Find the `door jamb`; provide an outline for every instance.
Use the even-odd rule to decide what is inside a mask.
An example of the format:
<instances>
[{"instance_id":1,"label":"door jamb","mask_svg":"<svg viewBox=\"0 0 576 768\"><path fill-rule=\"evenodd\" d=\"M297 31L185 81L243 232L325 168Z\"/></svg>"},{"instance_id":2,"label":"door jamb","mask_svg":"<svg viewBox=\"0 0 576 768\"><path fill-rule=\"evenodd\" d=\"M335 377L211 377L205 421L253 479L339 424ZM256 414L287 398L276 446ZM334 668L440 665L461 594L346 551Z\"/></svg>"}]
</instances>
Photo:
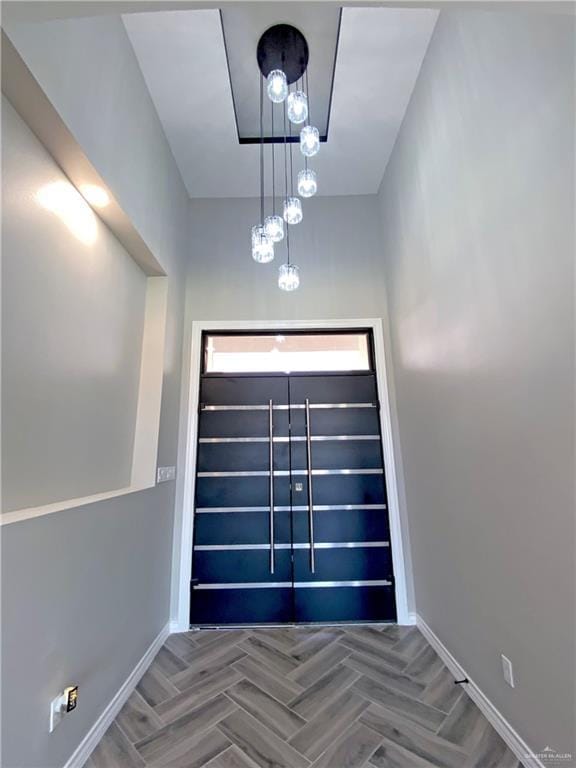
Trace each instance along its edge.
<instances>
[{"instance_id":1,"label":"door jamb","mask_svg":"<svg viewBox=\"0 0 576 768\"><path fill-rule=\"evenodd\" d=\"M180 470L177 477L176 500L176 514L181 516L174 526L174 550L172 579L173 591L173 618L170 625L173 632L184 632L189 630L190 602L190 585L192 561L194 501L196 472L198 421L198 404L202 355L202 332L231 330L240 331L269 330L337 330L370 329L373 335L376 377L381 406L379 410L386 481L392 558L393 562L397 618L397 624L413 624L408 605L407 575L403 539L403 526L400 510L391 414L389 379L386 364L383 328L381 318L364 319L292 321L288 320L268 321L192 321L189 358L183 360L180 429L178 455Z\"/></svg>"}]
</instances>

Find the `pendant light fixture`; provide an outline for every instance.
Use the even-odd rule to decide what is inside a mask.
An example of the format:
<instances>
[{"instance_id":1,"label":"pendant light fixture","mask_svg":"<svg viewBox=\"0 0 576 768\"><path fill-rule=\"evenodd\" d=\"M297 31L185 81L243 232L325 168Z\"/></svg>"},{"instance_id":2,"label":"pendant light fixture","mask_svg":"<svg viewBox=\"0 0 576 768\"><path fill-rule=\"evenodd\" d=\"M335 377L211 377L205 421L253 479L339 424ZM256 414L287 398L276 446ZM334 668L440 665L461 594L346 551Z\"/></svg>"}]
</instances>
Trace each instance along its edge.
<instances>
[{"instance_id":1,"label":"pendant light fixture","mask_svg":"<svg viewBox=\"0 0 576 768\"><path fill-rule=\"evenodd\" d=\"M274 245L286 240L287 261L279 268L278 285L283 291L293 291L298 288L300 281L298 266L291 263L290 242L290 228L303 221L302 198L312 197L317 191L316 172L308 167L308 159L317 154L320 146L319 130L310 124L308 72L309 51L307 41L299 30L287 24L278 24L266 30L259 40L257 48L257 59L260 76L260 223L252 227L252 255L255 261L262 263L270 262L274 257ZM266 93L271 103L270 120L270 137L265 140L271 144L271 213L265 217L264 120L263 97L265 80ZM276 212L275 143L284 142L284 196L281 212ZM301 155L304 159L304 168L297 173L296 192L294 191L293 141L299 142ZM276 135L274 124L275 107L282 105L283 132L281 136ZM292 125L303 126L298 136L292 137ZM304 90L304 76L306 76L306 90Z\"/></svg>"}]
</instances>

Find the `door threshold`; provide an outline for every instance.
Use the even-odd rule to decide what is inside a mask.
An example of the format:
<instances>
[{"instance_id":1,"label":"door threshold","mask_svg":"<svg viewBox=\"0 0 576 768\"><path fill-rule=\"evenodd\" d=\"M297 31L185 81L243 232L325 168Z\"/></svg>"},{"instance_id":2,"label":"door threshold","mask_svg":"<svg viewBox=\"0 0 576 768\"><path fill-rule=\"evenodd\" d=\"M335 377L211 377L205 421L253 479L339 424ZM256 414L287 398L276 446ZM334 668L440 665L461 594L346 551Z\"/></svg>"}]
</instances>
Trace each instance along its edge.
<instances>
[{"instance_id":1,"label":"door threshold","mask_svg":"<svg viewBox=\"0 0 576 768\"><path fill-rule=\"evenodd\" d=\"M287 623L238 624L214 625L213 624L201 625L190 625L189 631L193 632L198 631L216 630L223 631L227 630L250 629L261 629L315 627L333 627L376 626L396 626L398 622L392 621L373 621L367 622L344 621L340 622L311 622Z\"/></svg>"}]
</instances>

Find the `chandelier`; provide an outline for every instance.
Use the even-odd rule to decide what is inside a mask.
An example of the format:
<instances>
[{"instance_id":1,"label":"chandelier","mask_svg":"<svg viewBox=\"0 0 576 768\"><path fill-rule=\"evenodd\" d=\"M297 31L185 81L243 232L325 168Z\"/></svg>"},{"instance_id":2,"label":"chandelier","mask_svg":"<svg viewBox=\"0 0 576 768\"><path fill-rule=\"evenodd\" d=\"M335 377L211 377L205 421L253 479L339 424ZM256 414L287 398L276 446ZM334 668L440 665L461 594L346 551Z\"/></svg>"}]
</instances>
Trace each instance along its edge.
<instances>
[{"instance_id":1,"label":"chandelier","mask_svg":"<svg viewBox=\"0 0 576 768\"><path fill-rule=\"evenodd\" d=\"M269 263L274 259L276 246L285 240L286 262L279 267L278 286L287 292L298 288L300 281L298 266L291 262L290 241L290 229L303 220L302 200L313 196L317 190L317 175L308 165L309 160L318 153L320 146L319 130L310 123L308 72L309 51L306 40L300 31L290 25L278 24L263 32L257 47L257 60L259 68L260 102L260 221L252 229L252 258L259 263ZM270 144L270 173L271 189L269 214L265 209L265 144ZM277 193L276 144L282 145L281 154L283 171L280 175L280 203ZM294 157L293 146L299 143L299 153L304 166L296 175L296 189L294 189ZM264 124L267 119L269 113L270 136L265 139ZM269 102L269 110L265 103L264 90Z\"/></svg>"}]
</instances>

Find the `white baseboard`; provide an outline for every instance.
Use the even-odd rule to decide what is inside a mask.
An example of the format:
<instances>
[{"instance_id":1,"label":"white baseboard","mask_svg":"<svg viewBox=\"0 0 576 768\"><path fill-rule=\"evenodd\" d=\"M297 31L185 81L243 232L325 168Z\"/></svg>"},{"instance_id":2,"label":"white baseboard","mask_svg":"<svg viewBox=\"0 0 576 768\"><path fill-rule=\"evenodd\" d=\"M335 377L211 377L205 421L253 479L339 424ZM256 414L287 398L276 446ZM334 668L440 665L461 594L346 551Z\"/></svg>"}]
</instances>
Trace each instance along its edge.
<instances>
[{"instance_id":1,"label":"white baseboard","mask_svg":"<svg viewBox=\"0 0 576 768\"><path fill-rule=\"evenodd\" d=\"M170 623L167 623L152 643L104 710L66 763L64 768L82 768L90 755L129 697L148 668L170 633Z\"/></svg>"},{"instance_id":2,"label":"white baseboard","mask_svg":"<svg viewBox=\"0 0 576 768\"><path fill-rule=\"evenodd\" d=\"M416 613L416 623L419 629L456 679L468 678L469 682L463 686L463 688L511 750L526 768L546 768L544 764L537 754L533 752L511 725L496 708L476 684L433 631L420 616Z\"/></svg>"}]
</instances>

